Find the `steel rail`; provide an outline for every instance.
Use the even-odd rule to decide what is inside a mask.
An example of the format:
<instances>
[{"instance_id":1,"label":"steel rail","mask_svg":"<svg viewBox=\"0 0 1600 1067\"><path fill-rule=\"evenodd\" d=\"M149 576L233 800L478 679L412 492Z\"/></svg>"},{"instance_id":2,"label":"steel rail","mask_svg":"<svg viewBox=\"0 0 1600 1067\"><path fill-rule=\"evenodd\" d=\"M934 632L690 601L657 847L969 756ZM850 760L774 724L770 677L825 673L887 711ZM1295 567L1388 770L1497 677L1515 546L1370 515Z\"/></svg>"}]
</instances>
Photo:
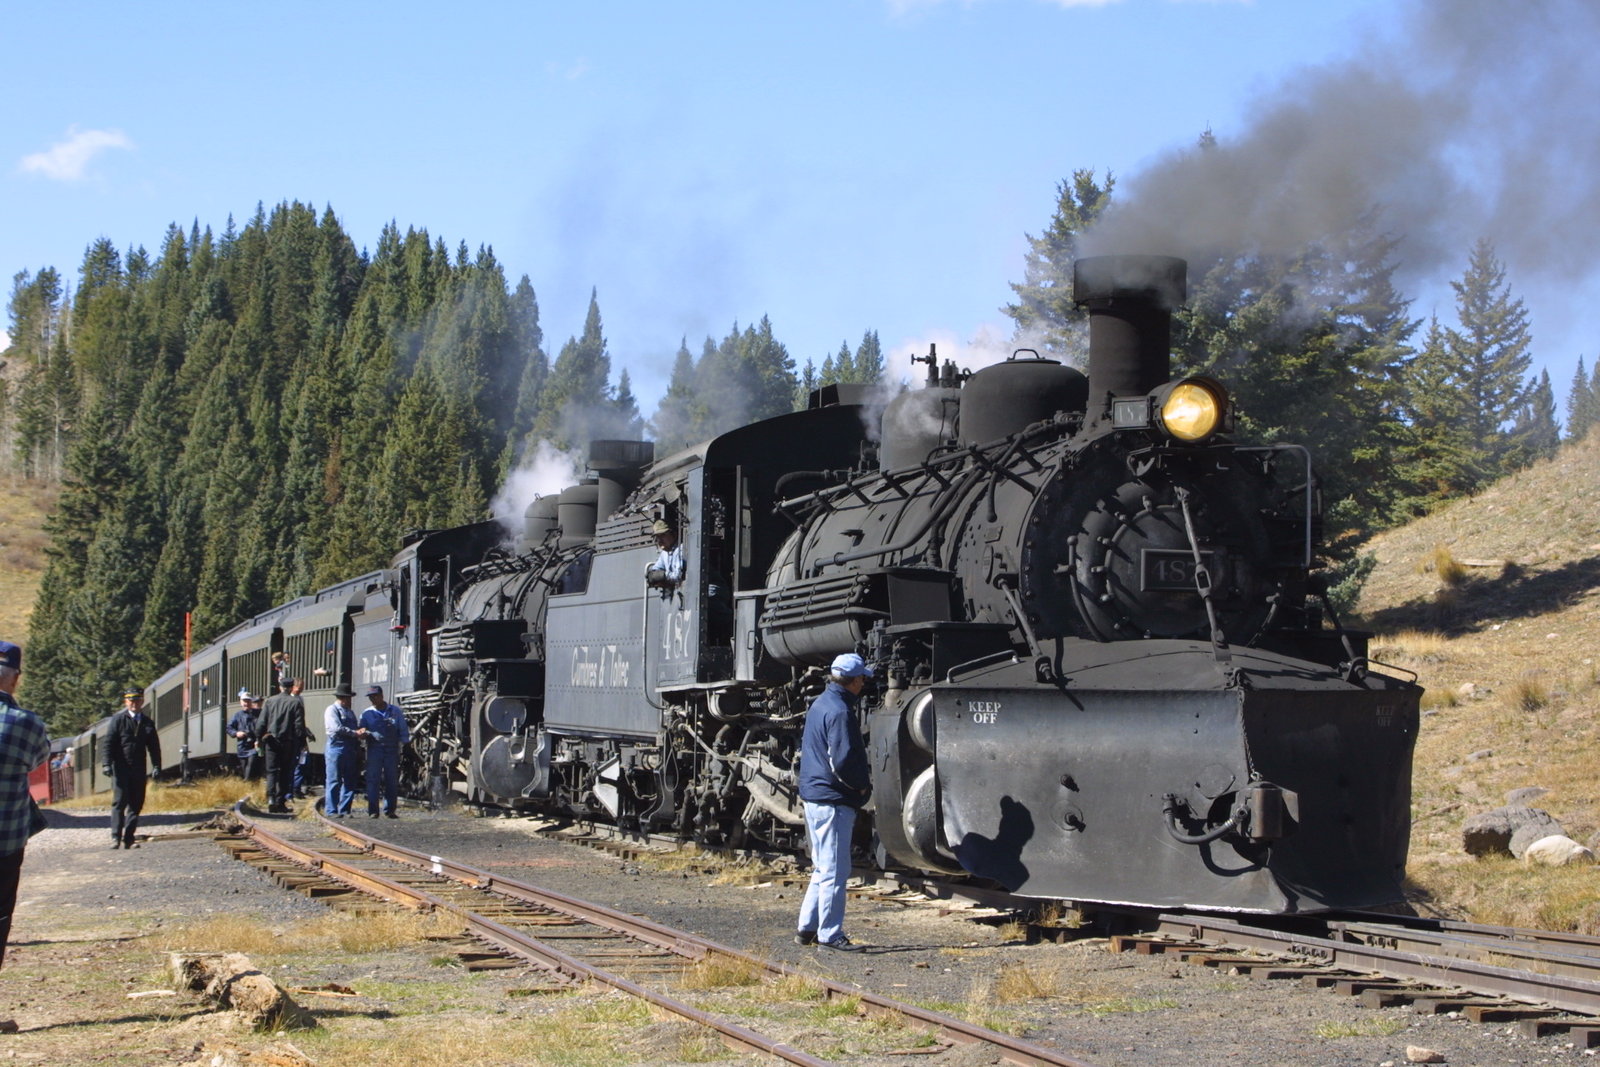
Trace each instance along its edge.
<instances>
[{"instance_id":1,"label":"steel rail","mask_svg":"<svg viewBox=\"0 0 1600 1067\"><path fill-rule=\"evenodd\" d=\"M854 998L871 1014L901 1018L931 1029L952 1044L988 1046L1006 1062L1027 1067L1094 1067L1088 1063L965 1021L843 984L600 905L496 875L467 864L385 842L325 817L319 807L318 816L333 837L370 855L414 868L470 889L490 893L549 910L694 961L716 954L776 977L797 977L820 986L829 999ZM273 837L297 857L288 857L345 881L367 880L377 886L377 895L396 900L395 895L428 900L427 904L468 920L471 930L487 941L574 978L592 977L703 1025L717 1029L729 1043L772 1054L793 1063L817 1064L825 1062L704 1013L692 1006L580 961L513 929L484 918L446 900L279 838L239 813L258 840Z\"/></svg>"},{"instance_id":2,"label":"steel rail","mask_svg":"<svg viewBox=\"0 0 1600 1067\"><path fill-rule=\"evenodd\" d=\"M1390 977L1419 980L1589 1015L1600 1015L1600 979L1569 974L1543 974L1420 950L1392 948L1355 941L1343 941L1324 936L1275 930L1225 918L1172 912L1158 917L1155 928L1162 934L1288 956L1346 969L1379 973Z\"/></svg>"},{"instance_id":3,"label":"steel rail","mask_svg":"<svg viewBox=\"0 0 1600 1067\"><path fill-rule=\"evenodd\" d=\"M693 959L717 954L779 977L798 977L820 984L829 998L855 998L871 1013L908 1019L933 1029L942 1037L962 1045L982 1044L993 1047L1006 1062L1031 1067L1091 1067L1081 1061L950 1016L826 979L780 962L766 960L698 936L669 928L639 917L493 874L472 866L376 839L350 827L327 819L318 813L335 837L370 851L375 855L418 868L462 884L559 912Z\"/></svg>"},{"instance_id":4,"label":"steel rail","mask_svg":"<svg viewBox=\"0 0 1600 1067\"><path fill-rule=\"evenodd\" d=\"M830 1063L669 996L647 988L617 974L589 964L536 939L423 890L388 879L275 834L236 807L235 812L256 842L275 854L390 901L409 907L444 911L462 920L473 934L502 949L569 978L602 983L718 1033L722 1040L735 1048L765 1053L801 1067L831 1067Z\"/></svg>"}]
</instances>

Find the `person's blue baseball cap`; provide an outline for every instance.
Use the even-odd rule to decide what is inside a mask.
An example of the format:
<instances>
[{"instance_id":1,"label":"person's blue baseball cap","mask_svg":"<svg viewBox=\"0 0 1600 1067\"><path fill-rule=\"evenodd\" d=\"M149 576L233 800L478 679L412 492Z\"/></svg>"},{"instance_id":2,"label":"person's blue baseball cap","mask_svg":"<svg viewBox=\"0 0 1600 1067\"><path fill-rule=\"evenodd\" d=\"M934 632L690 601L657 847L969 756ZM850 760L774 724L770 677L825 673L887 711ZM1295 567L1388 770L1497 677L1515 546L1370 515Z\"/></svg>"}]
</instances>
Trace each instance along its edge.
<instances>
[{"instance_id":1,"label":"person's blue baseball cap","mask_svg":"<svg viewBox=\"0 0 1600 1067\"><path fill-rule=\"evenodd\" d=\"M13 670L20 671L21 667L22 650L19 645L6 641L0 641L0 666Z\"/></svg>"},{"instance_id":2,"label":"person's blue baseball cap","mask_svg":"<svg viewBox=\"0 0 1600 1067\"><path fill-rule=\"evenodd\" d=\"M833 660L830 670L832 675L843 678L860 677L872 677L874 673L859 654L852 653L846 653L838 656Z\"/></svg>"}]
</instances>

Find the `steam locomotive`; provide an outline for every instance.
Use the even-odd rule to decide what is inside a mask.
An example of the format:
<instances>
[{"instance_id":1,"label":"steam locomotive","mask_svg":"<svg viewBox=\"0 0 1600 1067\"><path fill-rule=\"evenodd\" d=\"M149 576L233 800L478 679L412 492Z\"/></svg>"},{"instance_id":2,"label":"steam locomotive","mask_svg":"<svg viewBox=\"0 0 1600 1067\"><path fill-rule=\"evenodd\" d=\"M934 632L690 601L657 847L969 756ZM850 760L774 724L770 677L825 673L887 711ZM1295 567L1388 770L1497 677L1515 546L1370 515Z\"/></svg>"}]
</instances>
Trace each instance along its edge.
<instances>
[{"instance_id":1,"label":"steam locomotive","mask_svg":"<svg viewBox=\"0 0 1600 1067\"><path fill-rule=\"evenodd\" d=\"M1418 725L1419 687L1370 669L1363 635L1339 628L1314 582L1321 507L1306 449L1232 443L1228 392L1208 377L1170 378L1170 311L1185 299L1185 263L1163 256L1104 256L1076 263L1074 299L1089 312L1088 373L1024 353L969 375L929 353L926 385L875 408L865 387L833 385L813 393L810 409L754 423L658 461L649 442L594 441L584 482L534 502L513 545L493 522L416 536L389 567L250 619L150 688L164 751L195 759L221 754L233 687L265 690L270 651L290 651L314 709L337 682L383 685L409 715L414 741L402 772L411 792L452 790L471 803L560 812L705 842L805 847L795 772L803 716L836 653L862 652L882 683L862 703L875 789L857 838L858 855L878 864L982 879L1031 896L1094 903L1286 913L1398 901L1408 845L1411 758ZM659 572L651 526L662 521L678 534L682 577ZM76 761L80 776L99 769L89 750Z\"/></svg>"}]
</instances>

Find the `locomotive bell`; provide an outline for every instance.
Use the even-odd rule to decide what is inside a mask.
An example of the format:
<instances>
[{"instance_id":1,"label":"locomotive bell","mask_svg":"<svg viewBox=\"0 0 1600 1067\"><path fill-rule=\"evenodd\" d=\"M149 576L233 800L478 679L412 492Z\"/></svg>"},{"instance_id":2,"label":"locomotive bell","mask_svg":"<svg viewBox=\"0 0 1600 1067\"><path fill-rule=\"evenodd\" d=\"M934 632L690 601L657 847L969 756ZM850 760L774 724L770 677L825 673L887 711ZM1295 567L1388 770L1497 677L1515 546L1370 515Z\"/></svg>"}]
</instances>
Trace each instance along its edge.
<instances>
[{"instance_id":1,"label":"locomotive bell","mask_svg":"<svg viewBox=\"0 0 1600 1067\"><path fill-rule=\"evenodd\" d=\"M1186 261L1175 257L1152 255L1122 255L1081 258L1074 263L1074 301L1089 312L1089 403L1092 418L1100 418L1109 396L1137 396L1150 393L1170 378L1171 314L1186 298Z\"/></svg>"}]
</instances>

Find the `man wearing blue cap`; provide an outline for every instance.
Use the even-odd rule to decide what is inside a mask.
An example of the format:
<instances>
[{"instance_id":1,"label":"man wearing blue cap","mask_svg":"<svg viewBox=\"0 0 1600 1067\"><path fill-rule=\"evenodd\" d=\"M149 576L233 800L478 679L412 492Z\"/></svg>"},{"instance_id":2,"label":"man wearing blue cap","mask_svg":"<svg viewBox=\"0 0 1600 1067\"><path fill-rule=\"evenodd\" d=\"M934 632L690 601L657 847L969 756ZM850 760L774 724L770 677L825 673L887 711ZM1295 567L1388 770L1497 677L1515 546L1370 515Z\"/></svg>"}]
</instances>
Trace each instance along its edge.
<instances>
[{"instance_id":1,"label":"man wearing blue cap","mask_svg":"<svg viewBox=\"0 0 1600 1067\"><path fill-rule=\"evenodd\" d=\"M159 740L153 721L143 711L143 691L130 687L123 692L124 708L113 716L106 732L103 765L104 774L113 781L113 805L112 848L138 848L135 833L145 797L147 774L154 777L161 767Z\"/></svg>"},{"instance_id":2,"label":"man wearing blue cap","mask_svg":"<svg viewBox=\"0 0 1600 1067\"><path fill-rule=\"evenodd\" d=\"M870 768L855 711L859 698L873 672L860 656L849 652L833 659L826 689L807 710L802 741L798 791L803 802L813 869L800 910L796 943L845 950L855 947L843 931L847 881L851 870L851 841L856 812L871 796Z\"/></svg>"},{"instance_id":3,"label":"man wearing blue cap","mask_svg":"<svg viewBox=\"0 0 1600 1067\"><path fill-rule=\"evenodd\" d=\"M381 686L372 685L365 691L371 705L361 716L360 726L366 732L367 746L365 781L369 818L379 818L380 790L382 794L383 814L390 818L397 818L398 769L400 749L410 741L409 727L403 709L387 701Z\"/></svg>"},{"instance_id":4,"label":"man wearing blue cap","mask_svg":"<svg viewBox=\"0 0 1600 1067\"><path fill-rule=\"evenodd\" d=\"M47 729L39 717L19 706L13 696L21 671L21 648L12 643L0 640L0 961L2 965L14 909L33 808L29 797L28 774L48 757L50 745Z\"/></svg>"}]
</instances>

